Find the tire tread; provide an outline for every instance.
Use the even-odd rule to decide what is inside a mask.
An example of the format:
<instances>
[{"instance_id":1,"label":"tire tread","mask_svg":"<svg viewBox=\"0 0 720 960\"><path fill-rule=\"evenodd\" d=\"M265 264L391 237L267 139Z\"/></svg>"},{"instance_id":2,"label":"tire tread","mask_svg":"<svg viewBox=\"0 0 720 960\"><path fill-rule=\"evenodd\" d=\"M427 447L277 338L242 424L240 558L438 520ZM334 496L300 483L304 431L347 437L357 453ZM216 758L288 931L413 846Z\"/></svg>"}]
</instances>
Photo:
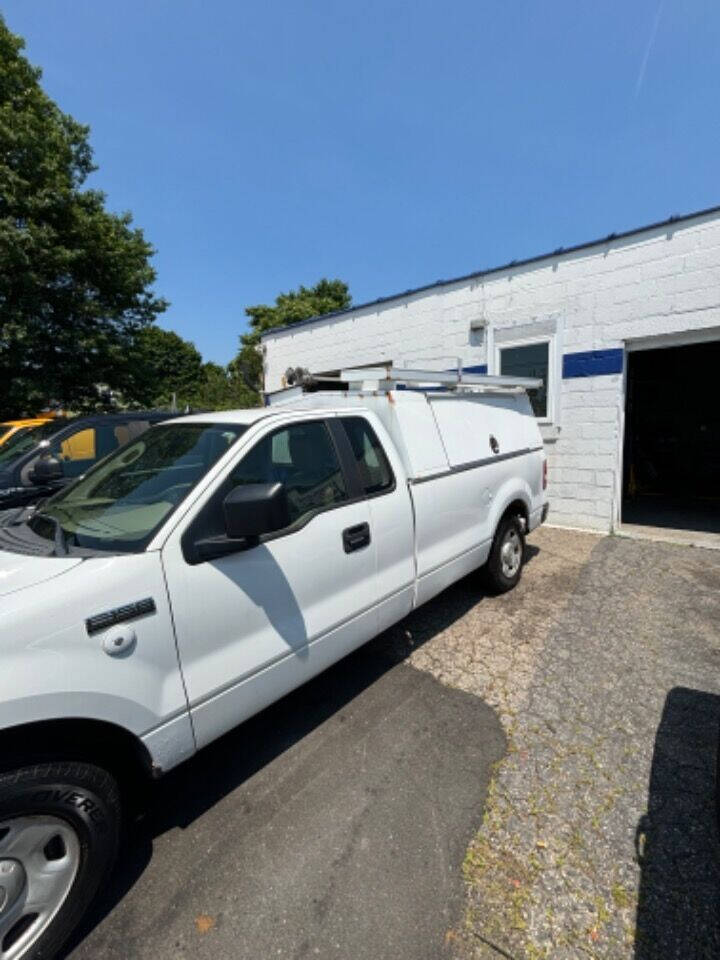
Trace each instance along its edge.
<instances>
[{"instance_id":1,"label":"tire tread","mask_svg":"<svg viewBox=\"0 0 720 960\"><path fill-rule=\"evenodd\" d=\"M83 854L86 872L80 872L57 916L31 949L23 956L23 960L51 960L76 928L90 903L94 900L102 881L112 868L118 850L121 819L120 790L114 777L107 771L93 764L75 760L60 760L42 758L0 773L0 809L4 808L7 816L17 815L23 808L22 801L24 788L49 784L63 785L71 789L88 791L105 809L107 820L101 832L97 833L90 820L78 820L78 814L74 814L75 829L80 829ZM48 812L55 812L51 804ZM62 816L62 811L58 810L57 815Z\"/></svg>"}]
</instances>

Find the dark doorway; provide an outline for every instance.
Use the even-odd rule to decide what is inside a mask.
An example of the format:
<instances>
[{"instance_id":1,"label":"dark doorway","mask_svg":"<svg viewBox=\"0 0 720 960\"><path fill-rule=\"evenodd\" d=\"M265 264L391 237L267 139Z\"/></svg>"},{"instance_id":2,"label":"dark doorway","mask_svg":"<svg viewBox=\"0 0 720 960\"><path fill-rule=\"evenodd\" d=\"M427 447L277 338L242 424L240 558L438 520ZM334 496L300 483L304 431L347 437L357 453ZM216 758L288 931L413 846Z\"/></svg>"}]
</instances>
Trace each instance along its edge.
<instances>
[{"instance_id":1,"label":"dark doorway","mask_svg":"<svg viewBox=\"0 0 720 960\"><path fill-rule=\"evenodd\" d=\"M622 520L626 523L720 533L720 362L720 341L628 353Z\"/></svg>"}]
</instances>

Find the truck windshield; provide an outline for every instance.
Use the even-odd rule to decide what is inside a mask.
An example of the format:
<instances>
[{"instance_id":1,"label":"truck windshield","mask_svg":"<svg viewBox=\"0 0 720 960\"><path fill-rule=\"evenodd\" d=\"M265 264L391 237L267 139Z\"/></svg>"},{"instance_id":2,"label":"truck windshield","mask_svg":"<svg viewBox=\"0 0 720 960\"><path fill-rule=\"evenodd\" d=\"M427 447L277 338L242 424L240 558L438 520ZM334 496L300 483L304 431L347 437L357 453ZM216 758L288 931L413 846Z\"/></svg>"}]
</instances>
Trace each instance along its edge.
<instances>
[{"instance_id":1,"label":"truck windshield","mask_svg":"<svg viewBox=\"0 0 720 960\"><path fill-rule=\"evenodd\" d=\"M0 464L8 463L35 448L39 442L48 438L57 432L65 423L54 421L49 421L43 424L20 429L0 447Z\"/></svg>"},{"instance_id":2,"label":"truck windshield","mask_svg":"<svg viewBox=\"0 0 720 960\"><path fill-rule=\"evenodd\" d=\"M247 428L239 424L175 423L153 427L136 440L124 446L102 461L71 485L47 501L31 517L27 524L35 534L59 544L60 550L72 552L72 547L115 552L138 552L145 547L159 527L217 461L237 440Z\"/></svg>"}]
</instances>

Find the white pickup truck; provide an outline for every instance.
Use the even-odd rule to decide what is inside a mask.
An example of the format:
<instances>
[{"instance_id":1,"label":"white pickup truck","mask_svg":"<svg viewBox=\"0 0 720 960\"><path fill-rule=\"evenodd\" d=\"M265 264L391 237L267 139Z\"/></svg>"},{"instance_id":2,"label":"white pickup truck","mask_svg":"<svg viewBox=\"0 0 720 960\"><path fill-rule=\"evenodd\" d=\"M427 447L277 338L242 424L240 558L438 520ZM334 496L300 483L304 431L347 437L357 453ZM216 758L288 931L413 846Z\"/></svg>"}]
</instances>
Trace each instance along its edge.
<instances>
[{"instance_id":1,"label":"white pickup truck","mask_svg":"<svg viewBox=\"0 0 720 960\"><path fill-rule=\"evenodd\" d=\"M521 574L525 534L546 518L546 463L541 437L524 388L537 382L379 370L343 373L346 390L308 393L297 389L259 409L191 416L163 423L116 451L54 497L19 514L0 528L0 959L52 958L81 917L114 862L122 814L143 783L184 761L215 738L320 672L471 571L482 568L490 585L499 592L515 586Z\"/></svg>"}]
</instances>

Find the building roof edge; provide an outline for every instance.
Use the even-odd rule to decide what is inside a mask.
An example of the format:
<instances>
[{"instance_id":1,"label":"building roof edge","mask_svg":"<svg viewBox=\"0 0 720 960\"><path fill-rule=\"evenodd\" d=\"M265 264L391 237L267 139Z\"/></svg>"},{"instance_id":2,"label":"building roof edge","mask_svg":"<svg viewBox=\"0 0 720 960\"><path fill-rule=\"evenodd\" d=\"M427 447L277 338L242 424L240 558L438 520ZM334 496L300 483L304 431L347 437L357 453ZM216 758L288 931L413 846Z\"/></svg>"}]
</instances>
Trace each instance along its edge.
<instances>
[{"instance_id":1,"label":"building roof edge","mask_svg":"<svg viewBox=\"0 0 720 960\"><path fill-rule=\"evenodd\" d=\"M617 233L611 233L606 236L567 247L560 247L554 250L522 259L511 261L485 269L478 270L452 278L437 281L354 305L344 309L314 316L303 320L264 331L261 335L261 340L272 335L343 316L365 309L433 289L488 276L515 267L527 266L554 257L573 253L673 224L678 224L702 217L720 213L720 204L687 214L671 216L667 219Z\"/></svg>"}]
</instances>

